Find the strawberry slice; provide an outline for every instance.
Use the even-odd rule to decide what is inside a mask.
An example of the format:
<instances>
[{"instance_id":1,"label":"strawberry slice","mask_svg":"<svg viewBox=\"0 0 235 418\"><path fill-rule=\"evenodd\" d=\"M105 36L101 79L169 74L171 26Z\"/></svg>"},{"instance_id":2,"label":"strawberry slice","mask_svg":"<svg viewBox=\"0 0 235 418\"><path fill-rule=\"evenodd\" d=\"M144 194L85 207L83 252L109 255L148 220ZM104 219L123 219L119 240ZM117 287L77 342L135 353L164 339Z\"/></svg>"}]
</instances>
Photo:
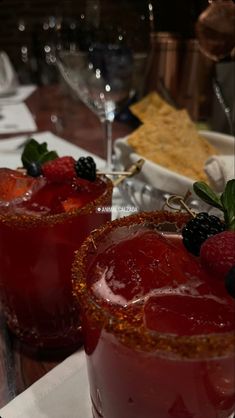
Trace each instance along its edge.
<instances>
[{"instance_id":1,"label":"strawberry slice","mask_svg":"<svg viewBox=\"0 0 235 418\"><path fill-rule=\"evenodd\" d=\"M224 231L208 238L201 246L200 255L201 261L204 267L208 270L215 275L224 279L226 275L235 263L235 231Z\"/></svg>"}]
</instances>

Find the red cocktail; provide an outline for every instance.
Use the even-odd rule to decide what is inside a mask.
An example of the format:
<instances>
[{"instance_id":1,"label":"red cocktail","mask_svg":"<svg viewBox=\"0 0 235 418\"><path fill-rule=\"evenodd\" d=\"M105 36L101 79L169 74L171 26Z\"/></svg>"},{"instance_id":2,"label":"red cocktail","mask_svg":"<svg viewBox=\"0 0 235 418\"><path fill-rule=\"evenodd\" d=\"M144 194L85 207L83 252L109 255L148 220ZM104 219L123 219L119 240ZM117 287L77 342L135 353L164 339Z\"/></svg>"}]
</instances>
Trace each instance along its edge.
<instances>
[{"instance_id":1,"label":"red cocktail","mask_svg":"<svg viewBox=\"0 0 235 418\"><path fill-rule=\"evenodd\" d=\"M77 253L73 268L74 292L81 304L93 414L94 418L229 418L235 409L235 301L227 294L223 281L206 274L196 257L187 252L182 243L180 233L159 232L173 227L181 228L186 219L186 215L178 215L163 213L136 215L110 223L91 234Z\"/></svg>"},{"instance_id":2,"label":"red cocktail","mask_svg":"<svg viewBox=\"0 0 235 418\"><path fill-rule=\"evenodd\" d=\"M58 182L51 182L42 176L34 178L17 171L6 169L0 169L0 284L3 307L10 329L25 342L37 347L49 349L73 349L81 343L81 332L79 312L75 309L71 283L71 266L75 249L79 248L84 239L91 231L110 219L110 214L97 211L98 206L111 205L112 189L112 183L108 179L99 177L94 181L83 180L77 177L72 179Z\"/></svg>"}]
</instances>

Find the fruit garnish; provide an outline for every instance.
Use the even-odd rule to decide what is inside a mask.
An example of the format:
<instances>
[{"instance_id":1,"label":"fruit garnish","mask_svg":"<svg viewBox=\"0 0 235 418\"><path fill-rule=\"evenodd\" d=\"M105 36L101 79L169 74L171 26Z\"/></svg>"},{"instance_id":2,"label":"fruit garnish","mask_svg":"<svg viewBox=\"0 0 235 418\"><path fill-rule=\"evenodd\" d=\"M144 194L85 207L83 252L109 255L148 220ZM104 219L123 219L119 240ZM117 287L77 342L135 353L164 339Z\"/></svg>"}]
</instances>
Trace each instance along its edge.
<instances>
[{"instance_id":1,"label":"fruit garnish","mask_svg":"<svg viewBox=\"0 0 235 418\"><path fill-rule=\"evenodd\" d=\"M224 216L224 220L220 220L217 216L207 214L203 212L196 215L191 213L194 217L185 226L182 231L183 240L184 244L188 250L195 255L199 255L201 246L206 239L225 230L235 230L235 179L227 182L225 189L221 196L215 193L206 183L200 182L194 183L193 188L196 194L204 201L222 211ZM185 204L184 207L188 207Z\"/></svg>"},{"instance_id":2,"label":"fruit garnish","mask_svg":"<svg viewBox=\"0 0 235 418\"><path fill-rule=\"evenodd\" d=\"M231 296L235 298L235 264L229 271L226 276L225 281L225 286L228 292Z\"/></svg>"},{"instance_id":3,"label":"fruit garnish","mask_svg":"<svg viewBox=\"0 0 235 418\"><path fill-rule=\"evenodd\" d=\"M235 231L224 231L208 238L202 245L200 252L200 256L201 262L205 269L216 276L223 278L227 275L230 270L235 264Z\"/></svg>"},{"instance_id":4,"label":"fruit garnish","mask_svg":"<svg viewBox=\"0 0 235 418\"><path fill-rule=\"evenodd\" d=\"M96 165L92 157L88 156L89 157L80 157L76 163L75 167L78 178L79 177L87 180L94 181L96 180Z\"/></svg>"},{"instance_id":5,"label":"fruit garnish","mask_svg":"<svg viewBox=\"0 0 235 418\"><path fill-rule=\"evenodd\" d=\"M72 168L70 163L65 163L60 162L55 164L47 165L45 170L44 168L47 163L64 157L59 157L55 151L48 151L46 142L41 144L32 138L26 144L21 158L22 160L23 166L26 170L28 175L32 177L38 177L42 175L49 179L51 181L59 182L73 178L78 177L78 178L94 182L99 174L99 176L107 175L116 176L116 179L112 180L115 187L128 177L140 172L144 162L143 158L139 160L124 171L113 171L109 172L97 171L95 162L93 158L89 156L87 157L80 157L77 161L73 160L75 166ZM65 170L65 175L62 177L63 163ZM58 167L59 174L56 174L57 168L53 169L53 167L57 167L58 163ZM65 157L69 159L73 157Z\"/></svg>"},{"instance_id":6,"label":"fruit garnish","mask_svg":"<svg viewBox=\"0 0 235 418\"><path fill-rule=\"evenodd\" d=\"M186 248L195 255L200 255L201 262L205 269L215 276L226 280L225 285L231 296L235 297L235 286L233 277L234 273L233 267L235 264L235 179L227 182L224 192L220 195L216 194L208 185L202 182L196 182L193 186L195 193L204 201L220 210L223 214L224 219L222 220L215 216L203 212L196 215L190 211L193 217L182 230L183 242ZM188 208L184 203L184 208Z\"/></svg>"},{"instance_id":7,"label":"fruit garnish","mask_svg":"<svg viewBox=\"0 0 235 418\"><path fill-rule=\"evenodd\" d=\"M233 180L228 181L225 188L224 192L220 195L216 194L206 183L200 182L195 182L193 186L194 191L202 200L214 207L218 208L223 212L226 229L235 231L235 179L231 179Z\"/></svg>"},{"instance_id":8,"label":"fruit garnish","mask_svg":"<svg viewBox=\"0 0 235 418\"><path fill-rule=\"evenodd\" d=\"M73 179L76 175L75 168L75 160L73 157L67 156L63 156L65 157L60 157L55 159L51 161L49 161L42 165L41 169L42 171L43 176L45 176L47 180L54 182L60 182Z\"/></svg>"},{"instance_id":9,"label":"fruit garnish","mask_svg":"<svg viewBox=\"0 0 235 418\"><path fill-rule=\"evenodd\" d=\"M39 167L44 163L51 160L58 158L58 154L54 151L48 151L46 142L40 144L36 140L32 138L26 144L23 151L21 158L23 165L23 167L27 169L26 170L34 173L33 177L37 176L35 175L35 171L36 170L32 169L32 164L36 164L38 168ZM31 174L28 172L29 175L33 175Z\"/></svg>"},{"instance_id":10,"label":"fruit garnish","mask_svg":"<svg viewBox=\"0 0 235 418\"><path fill-rule=\"evenodd\" d=\"M27 174L32 177L37 177L41 175L45 176L49 181L58 182L69 180L77 176L78 177L91 181L96 181L96 164L92 157L80 157L76 163L74 158L70 156L59 157L56 151L49 151L47 147L47 143L45 142L41 144L32 138L26 144L21 158L23 166L27 170Z\"/></svg>"},{"instance_id":11,"label":"fruit garnish","mask_svg":"<svg viewBox=\"0 0 235 418\"><path fill-rule=\"evenodd\" d=\"M197 214L194 218L190 220L182 230L183 242L188 251L195 255L199 256L201 246L209 237L221 232L225 230L225 224L217 216L211 215L205 212L200 212L202 213Z\"/></svg>"}]
</instances>

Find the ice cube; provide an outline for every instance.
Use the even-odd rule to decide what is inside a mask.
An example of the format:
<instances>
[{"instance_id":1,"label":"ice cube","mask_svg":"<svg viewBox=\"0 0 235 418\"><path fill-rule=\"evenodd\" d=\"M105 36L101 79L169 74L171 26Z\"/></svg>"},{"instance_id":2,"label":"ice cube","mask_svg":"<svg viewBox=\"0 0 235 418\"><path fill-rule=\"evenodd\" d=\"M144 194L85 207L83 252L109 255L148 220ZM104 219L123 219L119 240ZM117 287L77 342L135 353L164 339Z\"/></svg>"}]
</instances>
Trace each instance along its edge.
<instances>
[{"instance_id":1,"label":"ice cube","mask_svg":"<svg viewBox=\"0 0 235 418\"><path fill-rule=\"evenodd\" d=\"M24 173L18 170L14 170L7 168L0 168L0 211L3 212L7 209L11 208L13 210L14 206L18 205L25 201L29 200L35 192L39 190L44 184L45 180L40 177L36 178L28 176Z\"/></svg>"}]
</instances>

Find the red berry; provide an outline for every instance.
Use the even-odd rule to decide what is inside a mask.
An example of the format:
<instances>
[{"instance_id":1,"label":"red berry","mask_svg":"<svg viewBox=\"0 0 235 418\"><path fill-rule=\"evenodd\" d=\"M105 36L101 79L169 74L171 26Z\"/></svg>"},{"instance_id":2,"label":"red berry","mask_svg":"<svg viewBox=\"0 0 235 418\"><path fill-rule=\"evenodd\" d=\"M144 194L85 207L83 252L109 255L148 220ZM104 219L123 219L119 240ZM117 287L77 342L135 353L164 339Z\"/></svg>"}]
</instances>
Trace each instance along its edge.
<instances>
[{"instance_id":1,"label":"red berry","mask_svg":"<svg viewBox=\"0 0 235 418\"><path fill-rule=\"evenodd\" d=\"M235 231L224 231L208 238L201 246L200 255L201 261L204 267L212 273L224 279L226 275L235 263Z\"/></svg>"},{"instance_id":2,"label":"red berry","mask_svg":"<svg viewBox=\"0 0 235 418\"><path fill-rule=\"evenodd\" d=\"M47 179L48 180L54 182L59 182L67 180L71 180L72 178L76 177L75 166L75 161L73 157L68 156L64 156L47 162L42 166L42 173Z\"/></svg>"}]
</instances>

